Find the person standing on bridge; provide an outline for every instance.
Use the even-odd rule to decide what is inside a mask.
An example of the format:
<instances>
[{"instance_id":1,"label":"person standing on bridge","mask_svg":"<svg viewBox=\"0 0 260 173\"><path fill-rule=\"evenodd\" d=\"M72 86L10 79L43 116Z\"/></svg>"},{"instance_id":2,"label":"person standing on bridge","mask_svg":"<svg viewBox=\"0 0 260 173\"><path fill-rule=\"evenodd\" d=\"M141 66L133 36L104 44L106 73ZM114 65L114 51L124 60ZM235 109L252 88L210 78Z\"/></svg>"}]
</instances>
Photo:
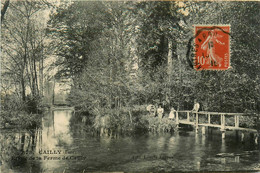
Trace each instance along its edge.
<instances>
[{"instance_id":1,"label":"person standing on bridge","mask_svg":"<svg viewBox=\"0 0 260 173\"><path fill-rule=\"evenodd\" d=\"M194 106L192 110L192 112L198 112L200 107L200 105L195 98L194 102Z\"/></svg>"},{"instance_id":2,"label":"person standing on bridge","mask_svg":"<svg viewBox=\"0 0 260 173\"><path fill-rule=\"evenodd\" d=\"M193 120L194 118L195 113L199 111L200 105L195 98L194 102L194 106L192 110L193 116Z\"/></svg>"}]
</instances>

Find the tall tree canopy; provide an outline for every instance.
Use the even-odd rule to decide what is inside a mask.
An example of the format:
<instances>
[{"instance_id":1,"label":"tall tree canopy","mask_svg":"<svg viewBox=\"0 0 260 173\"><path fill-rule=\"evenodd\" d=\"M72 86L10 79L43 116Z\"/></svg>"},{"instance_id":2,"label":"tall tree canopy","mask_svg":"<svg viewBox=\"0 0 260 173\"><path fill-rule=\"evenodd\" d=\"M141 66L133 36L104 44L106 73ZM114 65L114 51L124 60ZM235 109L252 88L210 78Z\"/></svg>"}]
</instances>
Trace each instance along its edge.
<instances>
[{"instance_id":1,"label":"tall tree canopy","mask_svg":"<svg viewBox=\"0 0 260 173\"><path fill-rule=\"evenodd\" d=\"M49 32L53 37L57 55L61 58L59 62L62 67L60 74L74 78L74 92L81 92L78 96L88 103L87 107L104 106L111 107L139 104L147 104L153 102L163 102L169 106L178 106L182 109L190 109L194 98L200 101L204 110L233 112L258 111L259 95L259 26L259 12L259 4L255 2L135 2L84 2L78 1L65 8L61 7L53 14L49 23ZM190 67L186 55L188 49L189 41L193 36L193 24L231 24L231 64L232 68L226 71L196 71ZM81 100L75 98L71 100ZM81 102L83 106L85 102Z\"/></svg>"}]
</instances>

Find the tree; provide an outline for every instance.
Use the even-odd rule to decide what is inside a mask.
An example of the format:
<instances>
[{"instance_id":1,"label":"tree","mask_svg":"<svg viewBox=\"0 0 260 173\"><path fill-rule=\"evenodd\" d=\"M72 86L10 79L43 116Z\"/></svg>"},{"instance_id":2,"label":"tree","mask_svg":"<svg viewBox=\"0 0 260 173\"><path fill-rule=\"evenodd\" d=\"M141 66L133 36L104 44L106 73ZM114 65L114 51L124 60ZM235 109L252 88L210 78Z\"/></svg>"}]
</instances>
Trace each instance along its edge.
<instances>
[{"instance_id":1,"label":"tree","mask_svg":"<svg viewBox=\"0 0 260 173\"><path fill-rule=\"evenodd\" d=\"M5 20L4 19L4 16L7 10L10 3L10 0L6 0L4 3L3 8L1 10L1 21Z\"/></svg>"},{"instance_id":2,"label":"tree","mask_svg":"<svg viewBox=\"0 0 260 173\"><path fill-rule=\"evenodd\" d=\"M45 10L44 12L45 5L40 2L19 1L15 2L10 2L9 9L5 16L6 20L2 25L2 36L3 40L2 45L3 54L2 59L3 61L2 78L6 79L14 85L18 89L20 98L25 102L26 100L26 94L30 94L33 99L40 96L39 85L43 85L39 76L43 79L43 60L46 54L46 38L44 30L44 18ZM5 86L5 83L1 84Z\"/></svg>"},{"instance_id":3,"label":"tree","mask_svg":"<svg viewBox=\"0 0 260 173\"><path fill-rule=\"evenodd\" d=\"M246 69L256 63L257 55L257 41L253 39L252 43L244 39L244 36L250 34L250 30L241 31L243 21L252 27L254 32L258 31L257 25L252 25L257 21L257 17L252 17L252 21L246 21L245 14L255 14L258 10L254 3L228 2L142 2L74 2L68 7L58 9L49 22L49 31L55 41L56 53L59 58L62 69L59 74L73 78L74 82L73 90L75 98L71 99L75 105L79 104L87 110L91 107L108 108L115 109L121 106L132 106L136 104L147 104L154 101L159 102L166 101L168 105L178 106L182 109L191 109L194 98L198 98L204 110L217 111L243 111L239 99L251 100L257 102L258 95L252 94L258 91L256 81L260 79L255 77L259 69L254 66L252 71ZM198 72L191 68L186 56L193 38L193 24L200 23L214 24L219 23L231 23L232 33L232 69L224 72L204 71ZM252 51L249 62L244 63L243 59L247 51ZM239 14L234 13L235 9L242 7ZM241 47L241 42L249 43L250 48L245 45ZM246 87L250 88L246 93L241 90ZM239 21L234 18L240 15ZM231 98L231 92L235 97ZM230 105L236 105L231 108ZM243 68L241 63L243 60Z\"/></svg>"},{"instance_id":4,"label":"tree","mask_svg":"<svg viewBox=\"0 0 260 173\"><path fill-rule=\"evenodd\" d=\"M231 64L232 68L224 72L206 71L197 72L197 76L193 82L196 86L193 92L199 99L205 107L202 109L216 111L238 112L251 111L256 112L256 106L259 99L257 83L259 71L259 65L257 65L258 53L256 46L259 46L259 42L256 37L252 36L259 31L259 16L254 14L259 14L258 4L254 2L245 3L243 2L223 2L219 3L213 2L204 2L198 3L190 2L186 2L180 5L180 11L185 12L183 19L183 24L187 31L185 38L186 40L183 46L188 45L188 40L193 37L192 26L194 24L206 23L213 25L217 23L224 24L231 24ZM182 56L185 57L184 53Z\"/></svg>"}]
</instances>

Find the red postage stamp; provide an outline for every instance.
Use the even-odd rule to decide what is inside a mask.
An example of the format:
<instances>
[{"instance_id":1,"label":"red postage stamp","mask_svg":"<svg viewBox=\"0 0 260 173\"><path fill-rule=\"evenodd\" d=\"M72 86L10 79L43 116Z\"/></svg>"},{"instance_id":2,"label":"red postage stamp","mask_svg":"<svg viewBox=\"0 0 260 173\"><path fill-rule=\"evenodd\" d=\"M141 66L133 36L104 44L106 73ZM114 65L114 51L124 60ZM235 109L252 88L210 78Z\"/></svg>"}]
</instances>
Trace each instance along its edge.
<instances>
[{"instance_id":1,"label":"red postage stamp","mask_svg":"<svg viewBox=\"0 0 260 173\"><path fill-rule=\"evenodd\" d=\"M197 70L227 70L230 66L230 26L228 25L214 25L210 26L196 25L195 28L195 49L194 68Z\"/></svg>"}]
</instances>

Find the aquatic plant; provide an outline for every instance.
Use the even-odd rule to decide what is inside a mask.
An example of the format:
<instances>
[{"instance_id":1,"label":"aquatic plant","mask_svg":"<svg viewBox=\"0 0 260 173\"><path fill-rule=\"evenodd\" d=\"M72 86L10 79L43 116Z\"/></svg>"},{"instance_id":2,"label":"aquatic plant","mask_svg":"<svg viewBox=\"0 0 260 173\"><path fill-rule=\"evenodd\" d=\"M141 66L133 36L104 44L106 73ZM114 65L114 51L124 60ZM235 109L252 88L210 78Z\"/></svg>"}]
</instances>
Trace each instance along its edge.
<instances>
[{"instance_id":1,"label":"aquatic plant","mask_svg":"<svg viewBox=\"0 0 260 173\"><path fill-rule=\"evenodd\" d=\"M170 120L168 117L164 117L161 119L157 117L151 117L151 115L146 115L142 117L144 118L142 119L146 119L148 122L148 127L149 131L154 132L173 132L176 128L176 124L174 120Z\"/></svg>"}]
</instances>

